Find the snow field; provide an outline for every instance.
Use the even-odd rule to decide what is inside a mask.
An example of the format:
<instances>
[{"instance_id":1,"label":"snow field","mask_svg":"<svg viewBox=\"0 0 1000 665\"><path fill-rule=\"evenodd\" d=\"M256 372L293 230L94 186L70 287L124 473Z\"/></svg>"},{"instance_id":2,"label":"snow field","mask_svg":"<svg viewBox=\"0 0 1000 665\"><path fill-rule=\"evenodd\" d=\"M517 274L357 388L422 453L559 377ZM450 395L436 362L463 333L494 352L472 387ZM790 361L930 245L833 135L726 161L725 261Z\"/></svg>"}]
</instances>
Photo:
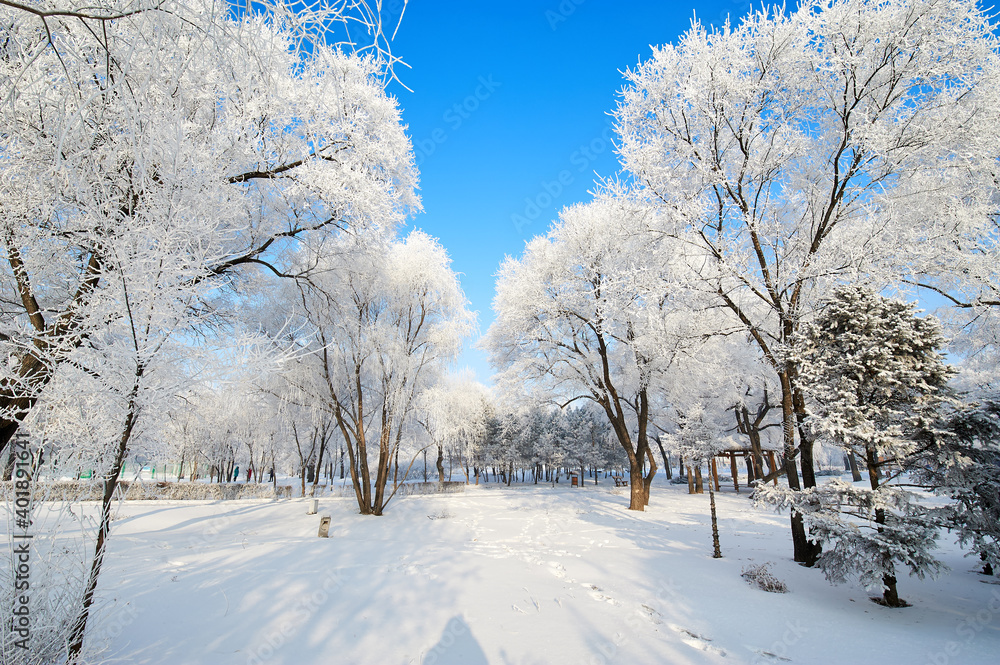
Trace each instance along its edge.
<instances>
[{"instance_id":1,"label":"snow field","mask_svg":"<svg viewBox=\"0 0 1000 665\"><path fill-rule=\"evenodd\" d=\"M872 603L862 587L830 586L819 572L792 563L787 516L753 510L745 494L717 493L723 559L712 560L707 495L688 495L681 486L655 485L647 513L628 512L626 493L603 486L574 489L541 485L521 488L469 487L465 494L401 497L380 518L360 516L353 498L320 499L320 515L306 515L306 500L218 502L127 502L120 508L100 589L109 617L97 632L111 662L179 664L481 664L604 663L996 663L1000 652L1000 585L976 572L976 563L947 542L939 553L952 570L936 581L900 577L900 595L914 606L892 610ZM749 587L739 575L748 564L766 562L791 592L771 594ZM330 539L316 538L319 516L333 516Z\"/></svg>"}]
</instances>

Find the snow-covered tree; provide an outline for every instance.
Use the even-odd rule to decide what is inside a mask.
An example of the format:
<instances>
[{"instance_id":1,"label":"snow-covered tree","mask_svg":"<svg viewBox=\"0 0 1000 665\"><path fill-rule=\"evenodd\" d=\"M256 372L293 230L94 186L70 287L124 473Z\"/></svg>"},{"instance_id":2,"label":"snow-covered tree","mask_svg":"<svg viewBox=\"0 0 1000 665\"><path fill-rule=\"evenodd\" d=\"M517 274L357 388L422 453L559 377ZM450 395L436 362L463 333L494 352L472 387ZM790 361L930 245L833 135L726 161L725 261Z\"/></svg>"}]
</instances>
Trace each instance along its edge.
<instances>
[{"instance_id":1,"label":"snow-covered tree","mask_svg":"<svg viewBox=\"0 0 1000 665\"><path fill-rule=\"evenodd\" d=\"M443 462L446 448L450 455L457 455L466 474L466 482L469 482L467 467L469 461L476 457L486 431L486 421L490 411L489 393L485 386L475 381L470 372L444 375L439 381L420 396L417 406L417 419L430 437L431 443L436 449L439 480L444 481ZM405 472L400 481L407 479Z\"/></svg>"},{"instance_id":2,"label":"snow-covered tree","mask_svg":"<svg viewBox=\"0 0 1000 665\"><path fill-rule=\"evenodd\" d=\"M4 132L0 141L0 201L4 258L0 280L5 305L0 316L2 351L7 360L0 368L0 447L7 441L61 365L105 327L109 313L104 309L118 269L149 270L148 261L131 261L169 249L175 255L158 288L234 285L252 268L284 276L287 251L295 242L320 244L346 227L394 226L415 205L415 170L396 104L384 94L381 63L338 49L310 31L350 11L357 3L309 4L310 16L294 21L285 3L255 3L255 12L241 14L220 0L191 0L185 3L161 2L113 20L88 20L58 12L43 18L29 9L59 9L36 3L0 6L5 44L0 70L6 96L0 110ZM206 290L194 305L220 314L219 290Z\"/></svg>"},{"instance_id":3,"label":"snow-covered tree","mask_svg":"<svg viewBox=\"0 0 1000 665\"><path fill-rule=\"evenodd\" d=\"M813 535L825 548L817 563L830 580L838 582L853 575L868 587L882 585L885 605L900 606L896 575L898 565L919 576L935 572L942 566L928 553L937 536L938 520L906 490L887 483L892 468L897 474L909 456L918 449L920 432L933 424L940 406L948 399L948 381L955 371L945 364L939 351L945 343L936 319L915 317L913 305L881 296L864 287L846 286L835 289L833 298L822 306L815 320L805 324L795 341L794 356L800 368L808 415L805 424L815 435L826 438L865 461L870 488L861 488L836 480L798 493L773 490L764 485L758 488L762 501L775 500L802 513Z\"/></svg>"},{"instance_id":4,"label":"snow-covered tree","mask_svg":"<svg viewBox=\"0 0 1000 665\"><path fill-rule=\"evenodd\" d=\"M332 417L347 449L353 486L361 513L380 515L396 490L386 488L407 424L411 422L421 394L433 384L474 326L474 315L466 309L466 300L444 249L433 238L417 230L400 239L352 236L324 244L322 252L303 251L299 262L313 266L313 275L299 282L286 301L302 351L300 360L288 365L289 400Z\"/></svg>"},{"instance_id":5,"label":"snow-covered tree","mask_svg":"<svg viewBox=\"0 0 1000 665\"><path fill-rule=\"evenodd\" d=\"M662 352L658 341L665 319L675 315L670 285L676 278L670 273L682 246L662 243L654 211L629 196L610 193L597 197L593 202L565 209L547 237L533 238L520 259L507 259L500 270L494 307L497 317L482 342L499 370L499 384L520 395L526 387L532 399L566 405L581 399L592 401L605 415L629 461L631 493L630 509L643 510L649 499L649 487L657 465L649 444L650 387L655 375L671 362L672 354ZM643 476L647 460L650 472Z\"/></svg>"},{"instance_id":6,"label":"snow-covered tree","mask_svg":"<svg viewBox=\"0 0 1000 665\"><path fill-rule=\"evenodd\" d=\"M103 498L94 556L75 617L65 625L65 658L78 660L110 524L110 505L122 463L149 423L142 421L180 391L179 377L193 368L180 339L197 326L228 313L223 295L257 267L280 277L290 245L321 242L350 228L393 227L416 204L412 158L395 103L383 93L384 64L327 43L326 28L364 3L300 4L296 21L294 3L259 3L248 13L216 0L64 8L48 3L0 3L3 49L0 66L4 102L0 107L0 208L3 261L0 270L0 353L0 451L41 400L66 403L63 396L51 395L61 375L82 372L108 397L99 415L116 426L91 459L101 476Z\"/></svg>"},{"instance_id":7,"label":"snow-covered tree","mask_svg":"<svg viewBox=\"0 0 1000 665\"><path fill-rule=\"evenodd\" d=\"M951 499L952 503L944 508L945 522L957 533L959 541L984 562L984 572L988 574L1000 569L1000 404L988 401L981 403L973 402L961 405L920 433L918 450L905 461L914 482Z\"/></svg>"},{"instance_id":8,"label":"snow-covered tree","mask_svg":"<svg viewBox=\"0 0 1000 665\"><path fill-rule=\"evenodd\" d=\"M689 468L694 465L700 468L703 464L711 463L716 453L727 448L732 439L723 433L729 428L724 423L723 412L706 410L705 402L696 400L688 403L687 408L679 413L674 431L666 436L672 449L684 459ZM709 478L709 490L710 512L714 558L722 558L721 546L719 538L714 479Z\"/></svg>"},{"instance_id":9,"label":"snow-covered tree","mask_svg":"<svg viewBox=\"0 0 1000 665\"><path fill-rule=\"evenodd\" d=\"M992 189L981 184L994 171L998 145L998 58L992 24L975 0L826 0L800 3L794 11L766 7L735 25L709 30L697 22L676 44L655 48L651 57L627 74L628 84L617 112L621 162L654 202L672 212L673 235L702 250L697 256L705 305L725 307L753 340L774 372L783 425L784 464L790 486L800 488L796 458L802 459L803 485L814 486L811 440L795 438L805 412L797 364L783 352L803 321L836 280L868 279L880 288L909 274L917 251L956 245L956 235L945 231L959 222L993 211ZM809 562L813 555L800 520L791 515L796 560Z\"/></svg>"}]
</instances>

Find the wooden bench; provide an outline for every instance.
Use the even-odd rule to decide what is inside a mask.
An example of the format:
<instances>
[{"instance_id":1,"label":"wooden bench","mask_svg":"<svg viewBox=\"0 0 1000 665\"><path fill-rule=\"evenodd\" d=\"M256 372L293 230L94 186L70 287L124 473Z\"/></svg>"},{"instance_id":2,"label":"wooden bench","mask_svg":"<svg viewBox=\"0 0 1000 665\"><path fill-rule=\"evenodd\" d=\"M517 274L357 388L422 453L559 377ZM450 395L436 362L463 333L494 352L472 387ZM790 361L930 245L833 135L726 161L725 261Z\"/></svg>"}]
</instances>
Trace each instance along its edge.
<instances>
[{"instance_id":1,"label":"wooden bench","mask_svg":"<svg viewBox=\"0 0 1000 665\"><path fill-rule=\"evenodd\" d=\"M612 475L612 479L614 480L616 487L627 487L629 483L628 479L621 476Z\"/></svg>"}]
</instances>

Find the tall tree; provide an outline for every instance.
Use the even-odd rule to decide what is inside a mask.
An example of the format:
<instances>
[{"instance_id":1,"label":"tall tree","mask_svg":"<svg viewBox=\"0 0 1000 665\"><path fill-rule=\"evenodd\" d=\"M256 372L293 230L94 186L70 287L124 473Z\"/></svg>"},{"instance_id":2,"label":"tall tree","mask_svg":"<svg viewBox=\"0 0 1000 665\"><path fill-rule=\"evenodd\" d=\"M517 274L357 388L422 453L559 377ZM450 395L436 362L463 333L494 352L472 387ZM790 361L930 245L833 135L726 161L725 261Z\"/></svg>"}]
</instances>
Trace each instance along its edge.
<instances>
[{"instance_id":1,"label":"tall tree","mask_svg":"<svg viewBox=\"0 0 1000 665\"><path fill-rule=\"evenodd\" d=\"M393 226L418 204L414 193L415 169L395 102L384 95L383 65L327 42L325 26L347 16L365 3L256 3L250 13L218 0L193 0L189 3L163 2L120 10L117 4L66 11L45 3L0 3L3 49L0 66L4 102L0 107L0 243L0 348L8 360L0 368L0 452L61 374L76 371L105 384L118 410L117 431L97 453L102 485L102 510L90 572L83 581L82 605L67 622L64 659L79 660L110 527L110 507L120 470L154 398L169 393L162 383L166 357L177 350L176 337L209 318L226 313L224 295L256 267L280 277L288 248L296 243L321 243L350 227Z\"/></svg>"},{"instance_id":2,"label":"tall tree","mask_svg":"<svg viewBox=\"0 0 1000 665\"><path fill-rule=\"evenodd\" d=\"M186 279L171 286L208 282L217 287L237 285L252 267L281 276L287 250L294 242L321 243L347 227L392 226L417 205L412 157L395 102L384 94L381 64L327 44L318 26L337 21L363 3L311 4L292 19L292 3L255 3L253 13L239 12L221 0L193 0L189 3L162 2L127 13L107 8L116 18L95 19L53 11L45 4L2 3L4 52L0 62L5 98L0 108L0 166L5 174L0 186L0 238L4 259L0 266L0 346L10 361L0 368L0 452L62 363L106 325L102 291L114 276L117 260L169 238ZM218 291L208 291L197 307L218 312ZM101 8L85 11L105 15Z\"/></svg>"},{"instance_id":3,"label":"tall tree","mask_svg":"<svg viewBox=\"0 0 1000 665\"><path fill-rule=\"evenodd\" d=\"M288 398L332 417L347 449L351 478L361 514L381 515L396 489L386 489L407 423L411 422L420 396L443 371L445 364L456 354L475 321L445 251L432 237L414 230L401 240L355 236L338 243L327 243L320 254L306 249L299 260L316 268L314 276L300 280L288 299L298 301L288 313L299 325L298 341L306 353L286 374L292 388Z\"/></svg>"},{"instance_id":4,"label":"tall tree","mask_svg":"<svg viewBox=\"0 0 1000 665\"><path fill-rule=\"evenodd\" d=\"M738 26L709 30L696 22L677 44L654 49L651 58L627 74L628 85L617 111L621 161L655 203L678 213L672 234L700 248L709 259L699 264L705 301L726 307L757 344L778 379L784 436L784 465L791 488L801 487L795 458L801 457L804 486L814 486L811 439L799 429L805 414L797 363L783 352L831 280L866 273L875 282L888 283L903 275L912 256L914 229L928 230L938 221L984 214L990 190L957 173L993 172L997 153L998 60L991 22L974 0L838 0L802 3L796 10L765 9L745 18ZM809 544L799 515L791 515L795 560L810 563L818 552ZM924 232L925 239L940 242L945 236Z\"/></svg>"},{"instance_id":5,"label":"tall tree","mask_svg":"<svg viewBox=\"0 0 1000 665\"><path fill-rule=\"evenodd\" d=\"M676 305L670 286L681 280L673 271L683 246L663 241L654 210L630 197L613 193L601 195L591 203L565 209L547 237L533 238L521 259L508 259L500 269L494 306L497 316L483 341L500 373L499 382L519 394L526 386L537 398L565 406L581 399L590 400L603 412L630 464L631 510L643 510L649 499L649 488L657 466L649 441L651 387L675 355L662 349L662 330L681 328L689 313Z\"/></svg>"},{"instance_id":6,"label":"tall tree","mask_svg":"<svg viewBox=\"0 0 1000 665\"><path fill-rule=\"evenodd\" d=\"M490 403L488 389L474 380L470 372L444 375L418 398L416 418L430 438L431 444L437 448L439 459L443 461L445 449L465 464L466 482L469 482L467 466L469 461L475 458L484 438ZM397 479L394 473L394 483L405 481L407 475L404 468L403 476ZM438 480L444 480L442 469Z\"/></svg>"},{"instance_id":7,"label":"tall tree","mask_svg":"<svg viewBox=\"0 0 1000 665\"><path fill-rule=\"evenodd\" d=\"M938 524L931 511L918 503L912 493L888 483L892 473L897 473L919 446L920 433L935 421L940 406L949 399L947 383L955 371L944 363L940 351L945 343L936 319L915 317L914 306L881 296L864 287L849 286L837 288L832 299L823 305L815 320L806 324L796 339L794 354L802 375L808 413L806 424L810 431L864 460L871 489L858 488L842 481L833 481L800 493L785 493L763 486L758 488L761 498L773 497L801 512L818 540L830 544L817 563L833 582L855 575L868 586L882 585L885 605L902 606L897 590L896 566L902 564L921 577L942 567L928 552L935 540Z\"/></svg>"}]
</instances>

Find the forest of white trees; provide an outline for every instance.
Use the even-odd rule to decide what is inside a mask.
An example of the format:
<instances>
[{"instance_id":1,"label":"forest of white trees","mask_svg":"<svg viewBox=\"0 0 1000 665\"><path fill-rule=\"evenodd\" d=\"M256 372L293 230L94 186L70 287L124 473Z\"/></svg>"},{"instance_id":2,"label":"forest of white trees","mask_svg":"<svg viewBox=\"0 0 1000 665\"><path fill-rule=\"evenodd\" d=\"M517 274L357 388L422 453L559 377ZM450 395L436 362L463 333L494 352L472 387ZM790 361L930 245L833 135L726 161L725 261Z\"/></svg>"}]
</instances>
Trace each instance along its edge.
<instances>
[{"instance_id":1,"label":"forest of white trees","mask_svg":"<svg viewBox=\"0 0 1000 665\"><path fill-rule=\"evenodd\" d=\"M858 579L898 607L900 573L935 574L934 541L946 525L986 567L1000 567L1000 234L1000 49L989 12L973 0L838 0L764 9L719 28L698 24L626 72L614 117L620 171L498 268L493 321L478 340L497 372L488 388L453 363L479 329L445 246L405 222L421 209L413 150L396 101L384 91L398 61L377 4L338 1L108 0L87 4L52 0L0 1L0 454L7 510L17 516L16 490L73 480L101 506L83 530L76 559L36 539L41 590L51 600L33 616L46 630L28 660L17 660L16 633L0 628L1 662L75 661L84 646L120 484L156 469L155 479L183 484L291 484L299 497L336 484L351 492L361 515L382 515L406 483L603 483L628 481L628 507L639 512L657 500L653 479L705 467L720 450L749 450L758 506L787 511L794 560L819 567L832 582ZM867 486L823 479L820 470L847 462L867 475ZM13 567L0 569L0 605L14 605ZM46 528L68 528L71 511L55 512ZM920 501L922 491L945 497L932 508ZM916 301L941 304L932 317Z\"/></svg>"}]
</instances>

